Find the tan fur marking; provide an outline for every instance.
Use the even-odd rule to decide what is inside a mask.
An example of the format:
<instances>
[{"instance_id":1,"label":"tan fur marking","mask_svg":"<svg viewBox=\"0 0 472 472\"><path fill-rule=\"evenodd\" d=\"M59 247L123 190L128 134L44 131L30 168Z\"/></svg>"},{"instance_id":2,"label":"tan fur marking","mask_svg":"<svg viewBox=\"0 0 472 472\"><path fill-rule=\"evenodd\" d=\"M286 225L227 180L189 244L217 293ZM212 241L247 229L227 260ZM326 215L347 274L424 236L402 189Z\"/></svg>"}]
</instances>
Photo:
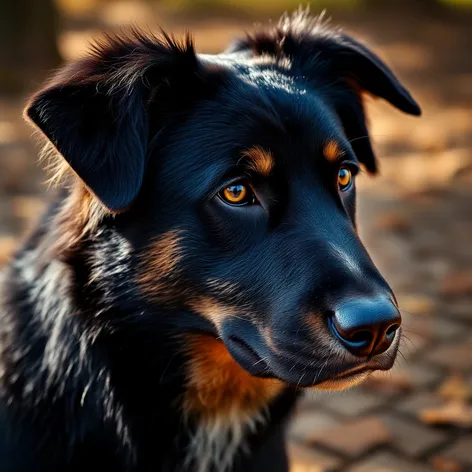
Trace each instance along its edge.
<instances>
[{"instance_id":1,"label":"tan fur marking","mask_svg":"<svg viewBox=\"0 0 472 472\"><path fill-rule=\"evenodd\" d=\"M272 170L274 165L273 157L271 152L266 150L259 146L256 146L244 152L243 157L245 160L247 167L251 170L264 176L268 176Z\"/></svg>"},{"instance_id":2,"label":"tan fur marking","mask_svg":"<svg viewBox=\"0 0 472 472\"><path fill-rule=\"evenodd\" d=\"M338 143L333 140L329 140L325 145L323 151L323 153L325 157L328 161L333 162L339 159L343 154Z\"/></svg>"},{"instance_id":3,"label":"tan fur marking","mask_svg":"<svg viewBox=\"0 0 472 472\"><path fill-rule=\"evenodd\" d=\"M225 318L235 315L237 308L223 304L211 297L207 296L202 296L188 302L188 304L191 309L205 318L211 321L217 328Z\"/></svg>"},{"instance_id":4,"label":"tan fur marking","mask_svg":"<svg viewBox=\"0 0 472 472\"><path fill-rule=\"evenodd\" d=\"M272 331L270 327L266 327L262 329L262 334L267 345L273 352L277 353L281 352L280 351L274 342L272 335Z\"/></svg>"},{"instance_id":5,"label":"tan fur marking","mask_svg":"<svg viewBox=\"0 0 472 472\"><path fill-rule=\"evenodd\" d=\"M217 294L221 294L228 297L235 297L239 292L238 285L232 282L227 281L216 278L210 278L206 280L206 286L213 292Z\"/></svg>"},{"instance_id":6,"label":"tan fur marking","mask_svg":"<svg viewBox=\"0 0 472 472\"><path fill-rule=\"evenodd\" d=\"M325 331L324 324L321 318L322 315L321 315L314 313L309 313L304 317L304 321L307 326L309 330L311 335L315 336L319 336L321 334Z\"/></svg>"},{"instance_id":7,"label":"tan fur marking","mask_svg":"<svg viewBox=\"0 0 472 472\"><path fill-rule=\"evenodd\" d=\"M147 253L142 262L141 268L138 275L138 282L146 294L154 298L162 298L166 299L172 297L172 278L178 274L178 264L183 257L180 246L180 242L182 239L182 231L178 229L174 229L169 231L153 242L149 245Z\"/></svg>"},{"instance_id":8,"label":"tan fur marking","mask_svg":"<svg viewBox=\"0 0 472 472\"><path fill-rule=\"evenodd\" d=\"M56 257L62 258L70 254L74 249L86 235L91 233L97 228L100 221L105 215L109 213L100 203L86 188L79 180L74 182L70 193L56 217L57 223L55 226L57 230L54 243L45 249L45 251L53 251Z\"/></svg>"},{"instance_id":9,"label":"tan fur marking","mask_svg":"<svg viewBox=\"0 0 472 472\"><path fill-rule=\"evenodd\" d=\"M189 335L185 342L190 358L187 373L187 387L184 402L185 413L192 415L201 415L205 417L230 416L234 414L235 410L240 412L242 416L248 414L255 414L268 406L269 402L279 394L285 385L277 380L253 377L235 362L222 342L210 336L200 335Z\"/></svg>"}]
</instances>

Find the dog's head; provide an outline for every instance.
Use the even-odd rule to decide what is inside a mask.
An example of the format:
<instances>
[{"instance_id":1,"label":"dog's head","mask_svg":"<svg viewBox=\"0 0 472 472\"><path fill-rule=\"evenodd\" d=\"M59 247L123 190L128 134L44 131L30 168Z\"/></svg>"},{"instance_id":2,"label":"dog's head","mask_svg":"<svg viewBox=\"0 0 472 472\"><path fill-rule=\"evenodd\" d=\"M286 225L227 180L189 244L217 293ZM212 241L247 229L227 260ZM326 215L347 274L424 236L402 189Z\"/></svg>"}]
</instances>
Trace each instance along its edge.
<instances>
[{"instance_id":1,"label":"dog's head","mask_svg":"<svg viewBox=\"0 0 472 472\"><path fill-rule=\"evenodd\" d=\"M284 19L278 26L238 41L227 52L216 56L196 55L190 41L180 44L168 37L144 37L135 33L128 37L111 38L96 47L92 55L63 69L30 103L26 115L41 129L57 150L77 189L68 217L81 227L75 242L106 227L126 242L127 253L117 253L128 269L127 294L137 293L147 310L147 323L167 312L183 333L204 333L220 340L218 345L252 376L278 378L289 384L337 388L362 377L369 371L392 367L399 342L400 315L392 291L375 267L357 235L355 221L355 177L361 167L373 174L378 168L366 126L363 104L364 93L383 98L406 113L420 115L419 107L387 66L362 44L303 15ZM102 277L124 277L121 271L102 271Z\"/></svg>"}]
</instances>

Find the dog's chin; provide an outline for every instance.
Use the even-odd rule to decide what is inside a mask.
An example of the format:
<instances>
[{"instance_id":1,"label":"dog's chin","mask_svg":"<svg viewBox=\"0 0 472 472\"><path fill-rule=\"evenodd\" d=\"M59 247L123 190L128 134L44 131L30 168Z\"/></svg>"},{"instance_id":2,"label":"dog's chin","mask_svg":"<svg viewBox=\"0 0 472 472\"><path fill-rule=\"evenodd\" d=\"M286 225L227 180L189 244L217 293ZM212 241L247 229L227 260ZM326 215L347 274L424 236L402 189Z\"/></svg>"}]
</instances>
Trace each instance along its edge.
<instances>
[{"instance_id":1,"label":"dog's chin","mask_svg":"<svg viewBox=\"0 0 472 472\"><path fill-rule=\"evenodd\" d=\"M253 376L263 378L272 378L283 382L289 386L319 390L344 390L356 386L366 379L375 370L388 370L393 366L396 356L398 342L394 343L386 352L371 359L346 361L347 360L334 358L328 365L325 360L321 363L305 356L285 355L265 350L262 354L248 343L239 338L230 337L225 344L233 359L246 371Z\"/></svg>"},{"instance_id":2,"label":"dog's chin","mask_svg":"<svg viewBox=\"0 0 472 472\"><path fill-rule=\"evenodd\" d=\"M350 375L343 377L326 380L312 387L308 387L312 390L339 391L346 390L354 387L360 384L365 380L366 380L372 371L367 371L362 373Z\"/></svg>"}]
</instances>

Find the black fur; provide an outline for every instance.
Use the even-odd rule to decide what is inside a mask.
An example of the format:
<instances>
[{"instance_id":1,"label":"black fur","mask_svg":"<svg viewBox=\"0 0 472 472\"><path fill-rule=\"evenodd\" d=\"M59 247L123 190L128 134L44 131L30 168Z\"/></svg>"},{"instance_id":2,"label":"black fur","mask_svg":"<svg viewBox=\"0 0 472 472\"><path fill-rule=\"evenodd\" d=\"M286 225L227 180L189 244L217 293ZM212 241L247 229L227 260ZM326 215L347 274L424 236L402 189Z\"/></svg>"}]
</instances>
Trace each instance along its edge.
<instances>
[{"instance_id":1,"label":"black fur","mask_svg":"<svg viewBox=\"0 0 472 472\"><path fill-rule=\"evenodd\" d=\"M354 170L361 163L372 173L377 167L365 124L362 96L364 91L383 98L407 113L420 114L417 104L380 59L355 40L302 14L283 19L279 27L242 40L221 56L197 56L189 39L180 44L167 36L153 37L136 33L99 42L88 57L64 68L30 102L25 113L57 149L56 164L63 175L62 189L36 229L2 274L0 328L0 470L5 472L162 471L198 470L198 458L185 459L192 436L200 434L201 417L183 412L191 358L185 336L195 334L221 338L231 354L252 376L280 378L286 387L267 406L266 421L252 430L246 428L228 471L287 471L283 429L301 386L320 385L361 364L350 355L332 353L327 345L340 349L326 327L326 317L337 301L357 295L394 297L358 239L355 229L355 191L339 194L336 181L338 166L323 159L323 146L332 139L339 145L343 161ZM232 208L223 203L217 192L236 179L250 180L260 204ZM269 176L256 175L242 167L241 154L254 145L271 151L275 163ZM221 325L197 307L202 299L235 310L235 316L224 314ZM368 360L369 370L391 368L397 348ZM268 354L259 328L267 328L279 350ZM267 359L256 367L238 357L235 336L248 357ZM177 249L168 255L158 241L172 233ZM304 324L308 314L321 326L314 335ZM355 269L349 269L346 261L354 261Z\"/></svg>"}]
</instances>

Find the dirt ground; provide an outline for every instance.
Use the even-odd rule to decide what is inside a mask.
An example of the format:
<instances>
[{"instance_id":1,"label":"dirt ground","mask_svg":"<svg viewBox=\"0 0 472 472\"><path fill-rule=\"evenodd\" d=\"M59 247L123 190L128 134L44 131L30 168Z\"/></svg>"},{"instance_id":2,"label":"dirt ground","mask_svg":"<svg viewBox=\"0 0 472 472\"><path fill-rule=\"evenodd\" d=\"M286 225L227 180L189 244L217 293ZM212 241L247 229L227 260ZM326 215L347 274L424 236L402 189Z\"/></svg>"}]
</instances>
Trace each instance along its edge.
<instances>
[{"instance_id":1,"label":"dirt ground","mask_svg":"<svg viewBox=\"0 0 472 472\"><path fill-rule=\"evenodd\" d=\"M382 175L375 179L364 176L359 181L359 224L365 242L375 261L395 290L404 316L404 337L397 366L389 373L374 376L363 386L352 391L329 395L310 392L300 407L290 433L293 472L335 471L372 472L472 471L472 51L472 16L465 14L384 11L372 13L335 14L333 20L365 40L387 60L412 91L424 110L423 118L406 117L383 103L373 102L369 107L372 134L381 164ZM36 159L38 150L30 128L21 121L22 100L2 98L0 121L0 261L4 261L13 247L42 211L47 199L46 175ZM153 11L123 5L104 7L95 23L71 24L60 37L60 49L65 58L76 57L83 49L87 38L101 28L129 22L148 23ZM247 19L200 17L196 19L157 16L159 22L179 33L185 29L194 30L198 49L209 52L216 51L242 28L252 27Z\"/></svg>"}]
</instances>

